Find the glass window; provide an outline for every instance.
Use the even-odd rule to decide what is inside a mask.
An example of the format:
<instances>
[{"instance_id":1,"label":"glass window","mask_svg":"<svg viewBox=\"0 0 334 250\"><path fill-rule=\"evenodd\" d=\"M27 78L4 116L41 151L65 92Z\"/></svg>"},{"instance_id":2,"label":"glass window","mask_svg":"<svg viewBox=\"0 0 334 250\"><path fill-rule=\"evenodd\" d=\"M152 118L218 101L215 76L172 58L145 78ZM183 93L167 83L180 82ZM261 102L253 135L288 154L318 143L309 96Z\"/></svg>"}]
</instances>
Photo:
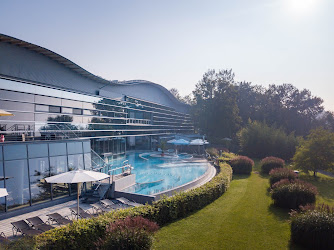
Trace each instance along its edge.
<instances>
[{"instance_id":1,"label":"glass window","mask_svg":"<svg viewBox=\"0 0 334 250\"><path fill-rule=\"evenodd\" d=\"M72 114L73 111L72 108L70 108L62 107L62 113L65 113Z\"/></svg>"},{"instance_id":2,"label":"glass window","mask_svg":"<svg viewBox=\"0 0 334 250\"><path fill-rule=\"evenodd\" d=\"M48 151L47 144L32 144L28 145L28 154L29 158L46 157L48 156Z\"/></svg>"},{"instance_id":3,"label":"glass window","mask_svg":"<svg viewBox=\"0 0 334 250\"><path fill-rule=\"evenodd\" d=\"M82 115L83 111L82 109L73 108L73 114L80 115Z\"/></svg>"},{"instance_id":4,"label":"glass window","mask_svg":"<svg viewBox=\"0 0 334 250\"><path fill-rule=\"evenodd\" d=\"M57 106L49 106L49 112L52 113L61 113L61 107Z\"/></svg>"},{"instance_id":5,"label":"glass window","mask_svg":"<svg viewBox=\"0 0 334 250\"><path fill-rule=\"evenodd\" d=\"M3 158L2 155L3 157L2 147L1 145L0 148L0 161L4 160L3 159Z\"/></svg>"},{"instance_id":6,"label":"glass window","mask_svg":"<svg viewBox=\"0 0 334 250\"><path fill-rule=\"evenodd\" d=\"M16 160L12 161L5 161L5 169L6 177L9 177L6 181L6 187L9 195L7 197L7 205L9 209L12 208L29 203L30 198L29 191L28 173L27 160Z\"/></svg>"},{"instance_id":7,"label":"glass window","mask_svg":"<svg viewBox=\"0 0 334 250\"><path fill-rule=\"evenodd\" d=\"M92 168L91 153L85 153L84 156L85 169L87 170L91 170Z\"/></svg>"},{"instance_id":8,"label":"glass window","mask_svg":"<svg viewBox=\"0 0 334 250\"><path fill-rule=\"evenodd\" d=\"M39 104L43 104L52 105L61 106L61 99L57 98L44 96L36 95L35 98L35 102ZM48 89L49 91L53 91L52 89Z\"/></svg>"},{"instance_id":9,"label":"glass window","mask_svg":"<svg viewBox=\"0 0 334 250\"><path fill-rule=\"evenodd\" d=\"M3 162L0 162L0 188L4 188L4 181L3 177L4 179L3 168ZM0 197L0 213L5 211L5 197Z\"/></svg>"},{"instance_id":10,"label":"glass window","mask_svg":"<svg viewBox=\"0 0 334 250\"><path fill-rule=\"evenodd\" d=\"M50 143L49 146L49 152L50 156L65 155L66 155L66 143Z\"/></svg>"},{"instance_id":11,"label":"glass window","mask_svg":"<svg viewBox=\"0 0 334 250\"><path fill-rule=\"evenodd\" d=\"M48 158L37 158L33 159L29 159L29 172L30 180L31 194L32 202L35 203L37 202L49 200L51 197L51 185L48 183L46 183L45 178L50 176L50 170L49 165Z\"/></svg>"},{"instance_id":12,"label":"glass window","mask_svg":"<svg viewBox=\"0 0 334 250\"><path fill-rule=\"evenodd\" d=\"M34 96L33 94L29 94L17 92L4 90L0 90L0 98L3 99L17 100L20 101L34 102Z\"/></svg>"},{"instance_id":13,"label":"glass window","mask_svg":"<svg viewBox=\"0 0 334 250\"><path fill-rule=\"evenodd\" d=\"M10 110L25 111L29 111L33 112L34 110L34 104L26 103L17 102L9 101L0 101L0 105L1 109Z\"/></svg>"},{"instance_id":14,"label":"glass window","mask_svg":"<svg viewBox=\"0 0 334 250\"><path fill-rule=\"evenodd\" d=\"M64 106L78 108L82 108L82 102L69 100L63 99L62 100L62 105Z\"/></svg>"},{"instance_id":15,"label":"glass window","mask_svg":"<svg viewBox=\"0 0 334 250\"><path fill-rule=\"evenodd\" d=\"M58 156L54 157L50 157L50 172L52 176L55 175L69 171L68 170L67 161L67 157L65 156ZM68 185L66 184L52 184L53 196L54 197L61 197L67 195L68 195Z\"/></svg>"},{"instance_id":16,"label":"glass window","mask_svg":"<svg viewBox=\"0 0 334 250\"><path fill-rule=\"evenodd\" d=\"M16 144L18 145L8 145L4 146L4 156L5 160L10 160L23 159L27 158L27 154L26 145L22 145Z\"/></svg>"},{"instance_id":17,"label":"glass window","mask_svg":"<svg viewBox=\"0 0 334 250\"><path fill-rule=\"evenodd\" d=\"M70 172L71 170L84 169L83 160L83 154L77 154L75 155L68 155L68 165Z\"/></svg>"},{"instance_id":18,"label":"glass window","mask_svg":"<svg viewBox=\"0 0 334 250\"><path fill-rule=\"evenodd\" d=\"M82 142L70 142L68 143L67 144L67 148L68 154L75 154L82 153L83 148L82 147Z\"/></svg>"},{"instance_id":19,"label":"glass window","mask_svg":"<svg viewBox=\"0 0 334 250\"><path fill-rule=\"evenodd\" d=\"M90 141L83 141L83 148L85 153L88 152L90 153L91 151L91 146Z\"/></svg>"},{"instance_id":20,"label":"glass window","mask_svg":"<svg viewBox=\"0 0 334 250\"><path fill-rule=\"evenodd\" d=\"M36 111L44 112L48 112L49 110L49 106L45 105L37 105L36 103L35 108Z\"/></svg>"}]
</instances>

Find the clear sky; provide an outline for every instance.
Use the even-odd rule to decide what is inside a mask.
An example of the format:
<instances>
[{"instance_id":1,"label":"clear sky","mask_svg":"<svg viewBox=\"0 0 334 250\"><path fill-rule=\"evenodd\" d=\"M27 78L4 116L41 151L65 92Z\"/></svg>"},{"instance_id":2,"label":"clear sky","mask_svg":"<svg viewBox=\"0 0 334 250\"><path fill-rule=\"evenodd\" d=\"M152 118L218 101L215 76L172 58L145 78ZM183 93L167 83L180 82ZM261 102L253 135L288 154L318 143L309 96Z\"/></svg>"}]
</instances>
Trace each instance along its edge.
<instances>
[{"instance_id":1,"label":"clear sky","mask_svg":"<svg viewBox=\"0 0 334 250\"><path fill-rule=\"evenodd\" d=\"M232 68L236 75L236 80L244 80L263 85L289 83L301 88L311 89L312 93L324 99L326 108L334 111L334 0L172 0L165 1L155 0L118 1L104 0L77 0L35 1L0 0L0 32L47 48L71 60L92 73L110 80L146 79L161 84L168 89L177 87L182 95L189 94L207 69L219 69Z\"/></svg>"}]
</instances>

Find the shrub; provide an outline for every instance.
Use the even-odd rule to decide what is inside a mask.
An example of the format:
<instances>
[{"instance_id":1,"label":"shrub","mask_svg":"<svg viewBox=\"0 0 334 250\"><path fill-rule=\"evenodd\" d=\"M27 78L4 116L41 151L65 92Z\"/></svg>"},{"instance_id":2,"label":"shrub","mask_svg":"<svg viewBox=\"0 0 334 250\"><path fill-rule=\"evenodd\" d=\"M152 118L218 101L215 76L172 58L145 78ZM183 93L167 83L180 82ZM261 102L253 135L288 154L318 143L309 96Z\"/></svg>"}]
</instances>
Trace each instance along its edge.
<instances>
[{"instance_id":1,"label":"shrub","mask_svg":"<svg viewBox=\"0 0 334 250\"><path fill-rule=\"evenodd\" d=\"M104 237L99 239L96 245L98 249L150 249L152 245L153 239L152 235L160 228L157 223L149 221L149 220L139 216L135 217L127 217L121 220L117 220L107 225Z\"/></svg>"},{"instance_id":2,"label":"shrub","mask_svg":"<svg viewBox=\"0 0 334 250\"><path fill-rule=\"evenodd\" d=\"M291 213L291 241L306 248L315 249L334 249L334 207L331 208L327 205L323 204L317 207L309 206L305 209L305 208L300 212L295 212Z\"/></svg>"},{"instance_id":3,"label":"shrub","mask_svg":"<svg viewBox=\"0 0 334 250\"><path fill-rule=\"evenodd\" d=\"M231 166L234 174L250 174L252 170L253 164L254 166L254 161L249 158L245 156L240 156L231 160L230 163Z\"/></svg>"},{"instance_id":4,"label":"shrub","mask_svg":"<svg viewBox=\"0 0 334 250\"><path fill-rule=\"evenodd\" d=\"M218 157L219 155L219 151L215 148L207 148L206 151L209 155L210 153L211 158L213 155L214 157Z\"/></svg>"},{"instance_id":5,"label":"shrub","mask_svg":"<svg viewBox=\"0 0 334 250\"><path fill-rule=\"evenodd\" d=\"M260 164L261 168L261 172L264 174L269 174L269 173L272 169L279 168L283 168L285 163L284 160L280 159L281 158L274 157L270 156L272 157L267 157L261 160Z\"/></svg>"},{"instance_id":6,"label":"shrub","mask_svg":"<svg viewBox=\"0 0 334 250\"><path fill-rule=\"evenodd\" d=\"M283 208L287 208L296 209L302 206L315 203L316 200L317 188L311 184L303 181L298 180L294 180L290 182L289 180L284 180L284 179L274 184L271 194L275 205Z\"/></svg>"},{"instance_id":7,"label":"shrub","mask_svg":"<svg viewBox=\"0 0 334 250\"><path fill-rule=\"evenodd\" d=\"M232 168L226 164L220 164L220 171L218 175L214 177L211 181L198 188L184 192L178 193L171 197L164 197L151 205L147 205L131 208L119 210L104 214L94 218L75 221L71 224L48 231L42 234L37 237L37 248L44 249L94 249L96 243L99 239L103 239L107 225L118 219L123 219L127 217L133 217L140 216L156 223L161 226L186 216L193 212L198 210L209 204L221 196L228 189L232 176Z\"/></svg>"},{"instance_id":8,"label":"shrub","mask_svg":"<svg viewBox=\"0 0 334 250\"><path fill-rule=\"evenodd\" d=\"M269 173L270 177L269 179L270 185L271 186L275 183L283 179L293 180L297 178L297 174L292 170L285 168L274 168L276 169L272 169Z\"/></svg>"}]
</instances>

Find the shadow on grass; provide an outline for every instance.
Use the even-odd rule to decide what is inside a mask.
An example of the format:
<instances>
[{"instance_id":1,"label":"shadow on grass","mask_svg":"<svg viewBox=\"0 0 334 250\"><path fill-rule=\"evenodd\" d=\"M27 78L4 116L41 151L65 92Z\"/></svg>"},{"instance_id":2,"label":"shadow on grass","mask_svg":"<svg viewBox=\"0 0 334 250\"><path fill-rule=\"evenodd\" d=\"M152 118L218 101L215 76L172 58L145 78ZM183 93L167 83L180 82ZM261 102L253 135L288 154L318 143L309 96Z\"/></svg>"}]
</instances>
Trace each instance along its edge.
<instances>
[{"instance_id":1,"label":"shadow on grass","mask_svg":"<svg viewBox=\"0 0 334 250\"><path fill-rule=\"evenodd\" d=\"M273 204L271 204L268 208L269 213L272 214L278 219L282 221L286 221L290 219L290 215L289 214L290 210L288 209L281 208L277 207Z\"/></svg>"},{"instance_id":2,"label":"shadow on grass","mask_svg":"<svg viewBox=\"0 0 334 250\"><path fill-rule=\"evenodd\" d=\"M303 175L299 177L301 178L299 179L309 182L317 187L320 195L325 198L328 199L334 200L334 178L315 177L313 176L307 175Z\"/></svg>"}]
</instances>

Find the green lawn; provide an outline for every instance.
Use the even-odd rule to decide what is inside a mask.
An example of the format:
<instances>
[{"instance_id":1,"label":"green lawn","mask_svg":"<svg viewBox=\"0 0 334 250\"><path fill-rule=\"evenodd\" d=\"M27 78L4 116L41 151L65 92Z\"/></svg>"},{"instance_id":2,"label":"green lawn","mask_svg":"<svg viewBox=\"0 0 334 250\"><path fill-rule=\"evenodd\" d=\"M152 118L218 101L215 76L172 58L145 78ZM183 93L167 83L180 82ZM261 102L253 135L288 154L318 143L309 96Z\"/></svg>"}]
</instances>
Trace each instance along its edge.
<instances>
[{"instance_id":1,"label":"green lawn","mask_svg":"<svg viewBox=\"0 0 334 250\"><path fill-rule=\"evenodd\" d=\"M235 176L228 191L220 198L203 209L185 218L164 227L160 229L156 235L156 240L154 246L155 249L278 249L297 248L289 243L290 235L288 210L280 209L272 206L272 201L268 192L269 185L268 178L255 173L250 176ZM334 179L326 177L322 175L316 180L312 177L301 175L301 179L306 179L316 185L319 189L320 193L318 201L334 205Z\"/></svg>"}]
</instances>

